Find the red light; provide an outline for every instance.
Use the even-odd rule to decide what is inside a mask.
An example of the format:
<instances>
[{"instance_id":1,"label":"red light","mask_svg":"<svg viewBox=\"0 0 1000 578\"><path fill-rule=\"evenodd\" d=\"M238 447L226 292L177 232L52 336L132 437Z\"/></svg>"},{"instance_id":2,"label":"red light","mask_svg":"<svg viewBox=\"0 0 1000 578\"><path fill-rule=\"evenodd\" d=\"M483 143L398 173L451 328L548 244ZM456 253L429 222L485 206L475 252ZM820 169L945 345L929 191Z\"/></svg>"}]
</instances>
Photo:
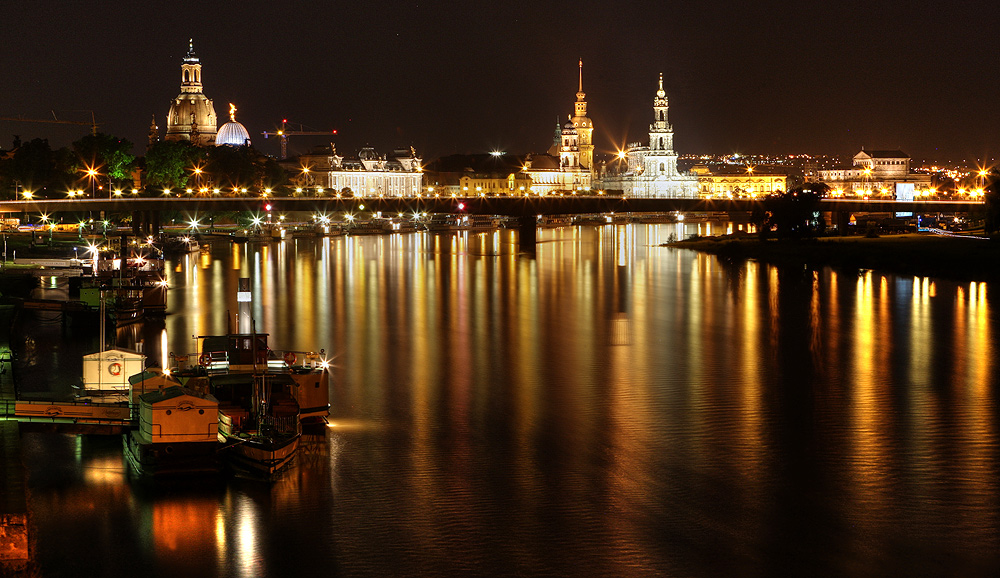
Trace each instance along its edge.
<instances>
[{"instance_id":1,"label":"red light","mask_svg":"<svg viewBox=\"0 0 1000 578\"><path fill-rule=\"evenodd\" d=\"M287 123L287 119L283 119L282 121L283 123Z\"/></svg>"},{"instance_id":2,"label":"red light","mask_svg":"<svg viewBox=\"0 0 1000 578\"><path fill-rule=\"evenodd\" d=\"M464 210L465 206L464 203L459 203L458 205L458 209L460 210Z\"/></svg>"},{"instance_id":3,"label":"red light","mask_svg":"<svg viewBox=\"0 0 1000 578\"><path fill-rule=\"evenodd\" d=\"M266 211L271 211L272 207L271 204L266 204L265 207Z\"/></svg>"},{"instance_id":4,"label":"red light","mask_svg":"<svg viewBox=\"0 0 1000 578\"><path fill-rule=\"evenodd\" d=\"M337 134L338 131L335 128L332 132L332 134Z\"/></svg>"}]
</instances>

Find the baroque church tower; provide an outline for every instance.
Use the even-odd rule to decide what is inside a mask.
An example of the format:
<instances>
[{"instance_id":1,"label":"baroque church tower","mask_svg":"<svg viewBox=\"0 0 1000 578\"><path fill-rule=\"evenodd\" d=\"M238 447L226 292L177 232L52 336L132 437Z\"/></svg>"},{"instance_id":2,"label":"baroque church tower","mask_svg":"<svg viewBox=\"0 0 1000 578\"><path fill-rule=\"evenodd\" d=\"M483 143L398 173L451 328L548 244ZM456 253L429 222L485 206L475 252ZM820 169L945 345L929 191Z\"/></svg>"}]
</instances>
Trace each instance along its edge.
<instances>
[{"instance_id":1,"label":"baroque church tower","mask_svg":"<svg viewBox=\"0 0 1000 578\"><path fill-rule=\"evenodd\" d=\"M200 60L194 52L192 39L189 43L189 49L181 64L181 92L173 101L168 114L165 141L189 140L200 146L214 145L217 131L217 117L212 100L208 99L203 93Z\"/></svg>"},{"instance_id":2,"label":"baroque church tower","mask_svg":"<svg viewBox=\"0 0 1000 578\"><path fill-rule=\"evenodd\" d=\"M668 121L668 102L663 86L662 72L659 77L659 86L654 101L654 120L649 129L649 149L644 158L643 174L647 176L663 176L670 178L677 176L677 155L673 148L673 130Z\"/></svg>"},{"instance_id":3,"label":"baroque church tower","mask_svg":"<svg viewBox=\"0 0 1000 578\"><path fill-rule=\"evenodd\" d=\"M580 60L579 84L574 105L574 115L563 125L561 133L561 145L559 149L561 170L592 173L593 169L593 151L594 147L592 143L593 125L592 120L587 117L587 107L586 96L582 88L582 60Z\"/></svg>"},{"instance_id":4,"label":"baroque church tower","mask_svg":"<svg viewBox=\"0 0 1000 578\"><path fill-rule=\"evenodd\" d=\"M577 132L577 140L579 151L579 164L582 169L593 172L593 153L594 149L592 137L593 133L593 122L587 115L587 106L586 97L582 87L582 58L579 62L579 78L578 91L576 95L577 100L574 104L574 116L571 120Z\"/></svg>"}]
</instances>

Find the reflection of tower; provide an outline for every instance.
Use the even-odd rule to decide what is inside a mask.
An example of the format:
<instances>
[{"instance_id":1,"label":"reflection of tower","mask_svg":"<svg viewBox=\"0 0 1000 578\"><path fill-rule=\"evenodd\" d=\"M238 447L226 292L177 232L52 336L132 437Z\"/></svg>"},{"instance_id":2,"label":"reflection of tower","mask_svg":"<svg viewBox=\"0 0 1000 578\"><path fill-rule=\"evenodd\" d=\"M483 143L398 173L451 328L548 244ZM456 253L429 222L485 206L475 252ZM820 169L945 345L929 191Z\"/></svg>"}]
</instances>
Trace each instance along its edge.
<instances>
[{"instance_id":1,"label":"reflection of tower","mask_svg":"<svg viewBox=\"0 0 1000 578\"><path fill-rule=\"evenodd\" d=\"M239 278L237 298L238 304L238 333L248 335L252 333L251 295L250 278Z\"/></svg>"},{"instance_id":2,"label":"reflection of tower","mask_svg":"<svg viewBox=\"0 0 1000 578\"><path fill-rule=\"evenodd\" d=\"M615 290L616 296L616 310L612 318L611 327L611 345L631 345L631 329L629 315L629 293L630 289L628 265L629 261L629 234L632 230L632 226L626 225L617 227L616 244Z\"/></svg>"}]
</instances>

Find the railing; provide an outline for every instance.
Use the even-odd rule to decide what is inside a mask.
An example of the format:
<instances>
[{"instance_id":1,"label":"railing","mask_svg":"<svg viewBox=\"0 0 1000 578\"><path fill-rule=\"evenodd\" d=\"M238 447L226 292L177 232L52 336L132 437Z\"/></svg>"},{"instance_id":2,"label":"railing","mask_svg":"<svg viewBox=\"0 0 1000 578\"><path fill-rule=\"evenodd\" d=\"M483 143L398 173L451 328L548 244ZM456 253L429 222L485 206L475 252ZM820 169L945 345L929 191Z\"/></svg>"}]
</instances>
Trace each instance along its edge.
<instances>
[{"instance_id":1,"label":"railing","mask_svg":"<svg viewBox=\"0 0 1000 578\"><path fill-rule=\"evenodd\" d=\"M329 366L322 349L319 353L311 351L275 350L268 350L265 357L260 358L257 365L260 369L270 373L286 373L294 369L324 369ZM227 373L232 365L227 352L223 351L181 354L177 355L170 353L171 371L191 371L201 367L210 373Z\"/></svg>"}]
</instances>

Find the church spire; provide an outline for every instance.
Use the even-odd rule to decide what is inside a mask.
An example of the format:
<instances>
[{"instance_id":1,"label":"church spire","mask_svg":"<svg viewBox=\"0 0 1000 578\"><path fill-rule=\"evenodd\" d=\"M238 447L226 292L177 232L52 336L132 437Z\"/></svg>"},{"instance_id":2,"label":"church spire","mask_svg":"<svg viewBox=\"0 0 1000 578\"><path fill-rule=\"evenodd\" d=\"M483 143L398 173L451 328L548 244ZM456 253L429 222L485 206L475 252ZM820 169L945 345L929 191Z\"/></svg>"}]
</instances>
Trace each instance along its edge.
<instances>
[{"instance_id":1,"label":"church spire","mask_svg":"<svg viewBox=\"0 0 1000 578\"><path fill-rule=\"evenodd\" d=\"M147 150L150 148L160 140L159 137L158 127L155 119L155 115L152 115L152 119L148 136L148 143Z\"/></svg>"},{"instance_id":2,"label":"church spire","mask_svg":"<svg viewBox=\"0 0 1000 578\"><path fill-rule=\"evenodd\" d=\"M585 94L582 87L582 57L579 61L579 76L578 91L576 95L579 102L583 102L585 98Z\"/></svg>"},{"instance_id":3,"label":"church spire","mask_svg":"<svg viewBox=\"0 0 1000 578\"><path fill-rule=\"evenodd\" d=\"M189 38L189 48L184 58L184 62L198 62L199 60L197 56L193 47L193 38Z\"/></svg>"}]
</instances>

